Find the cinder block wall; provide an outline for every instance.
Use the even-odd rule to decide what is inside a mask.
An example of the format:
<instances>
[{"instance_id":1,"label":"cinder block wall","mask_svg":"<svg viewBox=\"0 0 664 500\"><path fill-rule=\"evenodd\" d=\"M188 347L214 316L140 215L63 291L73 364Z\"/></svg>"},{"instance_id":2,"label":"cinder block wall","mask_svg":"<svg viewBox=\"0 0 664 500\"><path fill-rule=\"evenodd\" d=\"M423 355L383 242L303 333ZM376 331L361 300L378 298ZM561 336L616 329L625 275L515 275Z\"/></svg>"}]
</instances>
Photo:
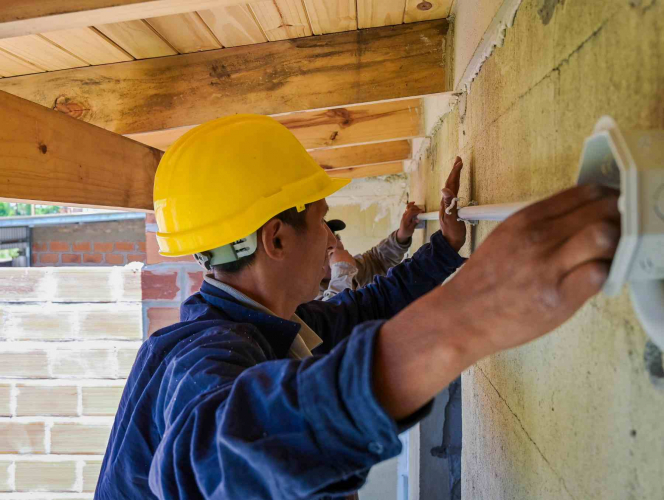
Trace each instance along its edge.
<instances>
[{"instance_id":1,"label":"cinder block wall","mask_svg":"<svg viewBox=\"0 0 664 500\"><path fill-rule=\"evenodd\" d=\"M65 498L87 499L92 497L111 427L126 380L142 340L158 329L179 321L179 304L200 288L204 274L193 258L169 259L159 256L155 237L156 225L151 214L146 227L144 220L35 228L34 247L45 249L36 261L49 267L0 269L0 499L25 497L47 500ZM79 255L81 259L69 264L70 255ZM123 266L136 260L147 264ZM81 267L84 262L90 263L92 267ZM57 255L52 259L43 259L47 255Z\"/></svg>"},{"instance_id":2,"label":"cinder block wall","mask_svg":"<svg viewBox=\"0 0 664 500\"><path fill-rule=\"evenodd\" d=\"M72 493L66 498L91 499L112 423L124 385L142 340L141 272L137 267L97 268L0 268L0 498L31 498L47 500L65 497L49 494L55 492Z\"/></svg>"},{"instance_id":3,"label":"cinder block wall","mask_svg":"<svg viewBox=\"0 0 664 500\"><path fill-rule=\"evenodd\" d=\"M144 219L76 224L66 224L54 226L44 226L33 228L32 233L32 266L38 267L49 266L57 267L64 266L121 266L134 262L145 262L145 244Z\"/></svg>"},{"instance_id":4,"label":"cinder block wall","mask_svg":"<svg viewBox=\"0 0 664 500\"><path fill-rule=\"evenodd\" d=\"M457 153L465 160L463 197L487 204L535 199L574 185L583 141L601 115L612 115L624 129L664 129L664 2L649 0L523 0L513 27L507 30L505 43L488 58L467 95L434 125L432 146L411 183L411 196L435 211L440 201L440 189ZM661 376L643 361L647 338L636 319L626 291L618 299L598 295L555 333L518 349L485 359L463 374L463 497L475 499L515 498L609 500L664 498L664 394ZM473 52L480 37L469 39L461 28L474 23L473 12L462 12L460 3L453 42L457 56ZM497 224L482 222L472 232L474 249L490 234ZM456 68L465 71L467 60L455 60ZM471 51L459 45L474 44Z\"/></svg>"}]
</instances>

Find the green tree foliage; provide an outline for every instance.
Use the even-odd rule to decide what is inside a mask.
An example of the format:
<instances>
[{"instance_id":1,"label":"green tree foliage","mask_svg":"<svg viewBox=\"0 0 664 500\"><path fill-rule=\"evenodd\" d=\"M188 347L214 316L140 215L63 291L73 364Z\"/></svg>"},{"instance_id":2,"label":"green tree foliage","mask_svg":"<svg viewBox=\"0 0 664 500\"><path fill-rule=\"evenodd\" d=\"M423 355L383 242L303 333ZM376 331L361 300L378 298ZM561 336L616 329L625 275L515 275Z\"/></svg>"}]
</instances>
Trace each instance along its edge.
<instances>
[{"instance_id":1,"label":"green tree foliage","mask_svg":"<svg viewBox=\"0 0 664 500\"><path fill-rule=\"evenodd\" d=\"M0 202L0 217L19 216L30 215L30 204L24 203L16 203ZM35 208L35 214L39 215L59 213L61 207L57 206L37 205Z\"/></svg>"}]
</instances>

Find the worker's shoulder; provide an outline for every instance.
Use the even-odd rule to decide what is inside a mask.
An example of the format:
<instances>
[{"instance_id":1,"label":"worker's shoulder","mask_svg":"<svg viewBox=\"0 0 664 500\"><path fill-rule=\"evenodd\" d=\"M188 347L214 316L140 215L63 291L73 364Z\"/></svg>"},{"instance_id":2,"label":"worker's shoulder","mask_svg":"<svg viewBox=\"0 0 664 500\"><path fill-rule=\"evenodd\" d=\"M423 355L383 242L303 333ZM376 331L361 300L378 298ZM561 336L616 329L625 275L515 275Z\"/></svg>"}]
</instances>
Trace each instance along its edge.
<instances>
[{"instance_id":1,"label":"worker's shoulder","mask_svg":"<svg viewBox=\"0 0 664 500\"><path fill-rule=\"evenodd\" d=\"M161 329L151 335L145 344L145 354L151 357L156 357L163 361L170 361L176 358L193 357L218 356L220 352L233 353L240 356L244 354L252 354L257 350L265 352L269 350L269 346L258 328L254 324L243 322L237 322L226 319L208 319L180 322Z\"/></svg>"}]
</instances>

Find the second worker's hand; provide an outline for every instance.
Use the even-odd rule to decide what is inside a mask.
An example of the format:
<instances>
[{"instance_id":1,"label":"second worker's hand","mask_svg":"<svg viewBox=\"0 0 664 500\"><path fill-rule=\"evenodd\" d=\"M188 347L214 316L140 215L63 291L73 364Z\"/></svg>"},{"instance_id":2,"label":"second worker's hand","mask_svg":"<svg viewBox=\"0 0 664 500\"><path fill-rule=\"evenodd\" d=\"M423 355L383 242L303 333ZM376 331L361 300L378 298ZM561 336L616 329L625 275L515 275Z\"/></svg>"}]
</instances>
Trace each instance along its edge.
<instances>
[{"instance_id":1,"label":"second worker's hand","mask_svg":"<svg viewBox=\"0 0 664 500\"><path fill-rule=\"evenodd\" d=\"M396 235L397 240L400 244L404 244L408 242L412 236L419 221L417 216L425 212L413 202L409 202L407 205L401 220L400 226Z\"/></svg>"},{"instance_id":2,"label":"second worker's hand","mask_svg":"<svg viewBox=\"0 0 664 500\"><path fill-rule=\"evenodd\" d=\"M439 220L442 234L446 240L454 250L458 252L464 244L466 239L466 226L464 222L458 219L458 204L454 204L450 209L454 198L458 197L460 186L460 178L463 167L463 162L461 158L457 156L442 192L439 215ZM449 207L450 214L446 213Z\"/></svg>"},{"instance_id":3,"label":"second worker's hand","mask_svg":"<svg viewBox=\"0 0 664 500\"><path fill-rule=\"evenodd\" d=\"M620 217L617 206L618 195L616 191L596 186L583 186L569 189L517 212L494 230L449 283L434 290L412 303L383 326L378 339L374 372L377 396L388 412L397 419L411 414L427 402L469 366L488 355L527 343L555 329L567 320L591 297L600 291L607 277L620 235Z\"/></svg>"}]
</instances>

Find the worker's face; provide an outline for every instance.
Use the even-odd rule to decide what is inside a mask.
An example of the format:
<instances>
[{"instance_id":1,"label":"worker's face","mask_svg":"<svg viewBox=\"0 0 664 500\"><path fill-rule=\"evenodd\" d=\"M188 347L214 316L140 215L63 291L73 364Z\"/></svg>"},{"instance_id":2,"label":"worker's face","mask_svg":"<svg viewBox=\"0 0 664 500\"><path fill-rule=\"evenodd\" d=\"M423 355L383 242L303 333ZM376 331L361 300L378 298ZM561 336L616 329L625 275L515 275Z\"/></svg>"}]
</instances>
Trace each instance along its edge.
<instances>
[{"instance_id":1,"label":"worker's face","mask_svg":"<svg viewBox=\"0 0 664 500\"><path fill-rule=\"evenodd\" d=\"M321 200L310 205L306 215L307 227L297 236L300 240L292 256L292 265L297 268L297 276L301 284L304 301L312 300L318 294L320 281L324 278L326 271L329 267L329 253L336 245L337 241L334 235L327 225L324 220L328 210L326 200Z\"/></svg>"}]
</instances>

